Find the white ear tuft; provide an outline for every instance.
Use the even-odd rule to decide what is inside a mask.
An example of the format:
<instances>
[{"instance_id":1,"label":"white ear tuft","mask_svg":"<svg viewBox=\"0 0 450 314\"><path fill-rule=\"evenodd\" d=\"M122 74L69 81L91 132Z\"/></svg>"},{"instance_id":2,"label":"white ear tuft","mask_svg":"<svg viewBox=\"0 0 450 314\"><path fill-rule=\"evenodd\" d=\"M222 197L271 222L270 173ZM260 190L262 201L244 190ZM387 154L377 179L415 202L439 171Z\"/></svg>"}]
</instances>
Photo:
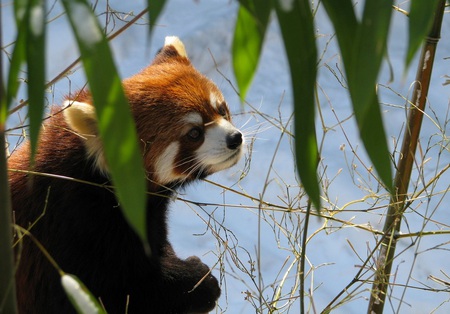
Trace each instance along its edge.
<instances>
[{"instance_id":1,"label":"white ear tuft","mask_svg":"<svg viewBox=\"0 0 450 314\"><path fill-rule=\"evenodd\" d=\"M84 139L84 143L88 157L93 158L95 166L97 169L106 174L108 173L108 169L106 161L104 157L102 143L99 136L95 107L88 103L69 100L64 101L64 117L70 129L71 129Z\"/></svg>"},{"instance_id":2,"label":"white ear tuft","mask_svg":"<svg viewBox=\"0 0 450 314\"><path fill-rule=\"evenodd\" d=\"M179 55L184 57L188 58L188 56L183 43L182 42L178 37L174 36L168 36L165 38L165 42L164 46L168 46L170 45L174 47L177 51Z\"/></svg>"},{"instance_id":3,"label":"white ear tuft","mask_svg":"<svg viewBox=\"0 0 450 314\"><path fill-rule=\"evenodd\" d=\"M66 100L63 105L64 109L64 116L66 121L71 129L81 135L90 136L94 136L98 135L97 120L96 116L95 109L92 105L88 103L68 100Z\"/></svg>"}]
</instances>

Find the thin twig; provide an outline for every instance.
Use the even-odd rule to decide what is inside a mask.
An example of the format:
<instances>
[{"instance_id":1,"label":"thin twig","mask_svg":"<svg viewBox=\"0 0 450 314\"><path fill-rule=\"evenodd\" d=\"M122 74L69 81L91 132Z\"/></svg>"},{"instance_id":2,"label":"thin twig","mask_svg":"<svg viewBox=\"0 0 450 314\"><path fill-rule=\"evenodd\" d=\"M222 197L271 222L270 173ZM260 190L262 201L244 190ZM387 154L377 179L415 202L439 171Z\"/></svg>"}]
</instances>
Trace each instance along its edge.
<instances>
[{"instance_id":1,"label":"thin twig","mask_svg":"<svg viewBox=\"0 0 450 314\"><path fill-rule=\"evenodd\" d=\"M309 221L311 210L311 200L308 200L307 210L306 211L303 230L302 242L302 246L300 262L300 271L299 275L300 279L300 289L299 293L300 297L300 313L305 313L304 297L305 295L305 270L306 250L306 246L308 238L307 235L308 235L308 231Z\"/></svg>"},{"instance_id":2,"label":"thin twig","mask_svg":"<svg viewBox=\"0 0 450 314\"><path fill-rule=\"evenodd\" d=\"M112 41L114 39L126 30L131 26L144 15L148 12L148 8L145 8L131 20L114 33L107 37L108 41ZM75 60L68 66L64 69L55 77L46 84L45 87L48 88L66 76L66 74L72 70L80 61L82 57L79 57ZM28 100L20 101L20 104L13 108L9 111L9 115L13 114L27 105L28 105Z\"/></svg>"}]
</instances>

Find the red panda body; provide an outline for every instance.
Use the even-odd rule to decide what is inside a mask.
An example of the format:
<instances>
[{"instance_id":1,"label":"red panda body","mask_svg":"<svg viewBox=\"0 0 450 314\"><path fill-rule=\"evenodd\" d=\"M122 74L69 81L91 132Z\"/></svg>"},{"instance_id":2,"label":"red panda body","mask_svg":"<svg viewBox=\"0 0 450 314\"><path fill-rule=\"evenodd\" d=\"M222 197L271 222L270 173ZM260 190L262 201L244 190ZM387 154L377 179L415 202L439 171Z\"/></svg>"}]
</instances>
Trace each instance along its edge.
<instances>
[{"instance_id":1,"label":"red panda body","mask_svg":"<svg viewBox=\"0 0 450 314\"><path fill-rule=\"evenodd\" d=\"M44 124L32 175L24 171L29 168L29 154L28 143L12 154L8 161L15 223L29 230L32 236L41 243L64 272L76 275L102 303L108 313L169 313L198 313L212 311L221 292L216 278L209 274L194 290L195 286L210 270L197 256L183 260L177 257L168 241L166 218L170 197L178 187L234 165L242 154L243 136L231 123L229 112L222 95L216 86L192 67L181 42L176 37L167 37L165 45L149 67L123 82L140 139L148 183L147 214L147 229L152 255L147 256L138 237L126 222L113 192L105 187L111 184L97 131L95 113L88 92L81 92L76 99L66 101L66 106L62 113L56 113ZM26 235L16 249L18 265L16 276L19 313L70 313L74 312L62 288L60 276L55 268L30 238Z\"/></svg>"}]
</instances>

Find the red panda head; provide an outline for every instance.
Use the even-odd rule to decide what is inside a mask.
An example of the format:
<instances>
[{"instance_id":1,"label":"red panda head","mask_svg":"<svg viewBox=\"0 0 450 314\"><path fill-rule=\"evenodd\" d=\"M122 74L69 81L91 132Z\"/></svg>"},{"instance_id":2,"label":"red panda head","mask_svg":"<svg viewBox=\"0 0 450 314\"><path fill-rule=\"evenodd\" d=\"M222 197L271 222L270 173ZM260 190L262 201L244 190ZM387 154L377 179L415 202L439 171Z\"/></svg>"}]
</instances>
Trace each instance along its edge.
<instances>
[{"instance_id":1,"label":"red panda head","mask_svg":"<svg viewBox=\"0 0 450 314\"><path fill-rule=\"evenodd\" d=\"M123 84L135 122L143 153L144 164L150 181L162 185L190 181L233 166L242 155L244 139L241 132L232 125L229 109L222 94L215 84L201 74L191 65L182 42L176 37L166 37L165 44L150 66L139 73L123 81ZM83 136L88 156L94 159L96 168L107 173L107 166L103 154L101 142L98 137L95 111L88 96L83 95L75 101L67 100L64 115L69 127Z\"/></svg>"}]
</instances>

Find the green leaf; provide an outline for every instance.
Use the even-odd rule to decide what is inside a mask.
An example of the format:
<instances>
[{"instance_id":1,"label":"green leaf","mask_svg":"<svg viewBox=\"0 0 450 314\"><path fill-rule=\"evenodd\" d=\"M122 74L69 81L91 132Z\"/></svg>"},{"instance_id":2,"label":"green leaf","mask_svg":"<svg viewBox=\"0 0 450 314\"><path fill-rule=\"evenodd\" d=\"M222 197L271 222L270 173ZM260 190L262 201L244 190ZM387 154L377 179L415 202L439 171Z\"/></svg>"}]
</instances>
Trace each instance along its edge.
<instances>
[{"instance_id":1,"label":"green leaf","mask_svg":"<svg viewBox=\"0 0 450 314\"><path fill-rule=\"evenodd\" d=\"M125 216L140 237L147 249L146 227L145 196L146 185L142 159L135 127L125 95L106 39L88 3L84 0L62 0L76 38L93 99L98 119L100 133L106 158L119 201Z\"/></svg>"},{"instance_id":2,"label":"green leaf","mask_svg":"<svg viewBox=\"0 0 450 314\"><path fill-rule=\"evenodd\" d=\"M11 196L8 178L6 151L4 148L6 147L6 136L3 123L0 123L0 147L2 148L0 154L0 270L0 308L3 313L17 314L16 287L14 277L18 260L14 260L14 257L12 245L13 241L12 237L13 231ZM4 94L0 94L1 99L0 101L4 102Z\"/></svg>"},{"instance_id":3,"label":"green leaf","mask_svg":"<svg viewBox=\"0 0 450 314\"><path fill-rule=\"evenodd\" d=\"M249 0L243 5L239 7L232 47L233 67L237 83L240 93L241 100L243 101L250 86L258 64L272 6L270 1L266 0L257 2Z\"/></svg>"},{"instance_id":4,"label":"green leaf","mask_svg":"<svg viewBox=\"0 0 450 314\"><path fill-rule=\"evenodd\" d=\"M8 73L6 92L6 98L2 100L0 111L0 122L5 123L8 116L8 111L13 101L17 94L20 85L19 74L21 67L26 61L26 30L27 26L26 19L24 19L26 8L26 1L18 1L20 0L14 2L15 15L17 28L17 35L13 51L11 57L10 67Z\"/></svg>"},{"instance_id":5,"label":"green leaf","mask_svg":"<svg viewBox=\"0 0 450 314\"><path fill-rule=\"evenodd\" d=\"M61 277L61 283L70 301L76 310L80 314L106 314L106 312L103 308L99 302L92 294L88 289L76 276L69 274L63 274Z\"/></svg>"},{"instance_id":6,"label":"green leaf","mask_svg":"<svg viewBox=\"0 0 450 314\"><path fill-rule=\"evenodd\" d=\"M320 191L317 173L317 168L319 159L315 128L315 99L314 95L317 69L317 51L315 37L313 18L309 4L309 0L301 0L290 2L277 1L276 10L278 21L280 25L290 69L293 91L295 111L296 158L299 175L305 190L308 194L317 210L320 210Z\"/></svg>"},{"instance_id":7,"label":"green leaf","mask_svg":"<svg viewBox=\"0 0 450 314\"><path fill-rule=\"evenodd\" d=\"M344 63L345 65L347 60L351 60L352 56L352 49L354 40L356 35L356 31L358 27L358 22L353 8L353 4L351 0L342 0L338 1L332 0L322 0L322 4L323 4L329 17L333 24L336 33L339 46Z\"/></svg>"},{"instance_id":8,"label":"green leaf","mask_svg":"<svg viewBox=\"0 0 450 314\"><path fill-rule=\"evenodd\" d=\"M36 152L42 120L45 102L45 26L46 4L46 0L29 0L27 10L25 15L26 25L26 60L28 71L28 95L29 101L28 112L30 124L29 130L30 132L31 160L33 160Z\"/></svg>"},{"instance_id":9,"label":"green leaf","mask_svg":"<svg viewBox=\"0 0 450 314\"><path fill-rule=\"evenodd\" d=\"M420 47L424 39L429 32L433 22L434 18L434 13L436 10L439 0L412 0L410 9L409 18L409 37L405 68L408 68L415 54Z\"/></svg>"},{"instance_id":10,"label":"green leaf","mask_svg":"<svg viewBox=\"0 0 450 314\"><path fill-rule=\"evenodd\" d=\"M387 40L392 10L392 0L367 0L365 3L363 18L357 29L356 36L353 47L353 51L351 60L347 60L350 64L347 72L349 87L356 119L359 127L361 138L372 162L380 178L388 190L392 191L393 187L391 161L378 100L376 93L376 84L382 61L386 51ZM377 143L372 142L376 137Z\"/></svg>"},{"instance_id":11,"label":"green leaf","mask_svg":"<svg viewBox=\"0 0 450 314\"><path fill-rule=\"evenodd\" d=\"M15 0L14 3L14 12L16 23L17 28L19 29L19 26L20 24L24 19L27 13L29 0Z\"/></svg>"},{"instance_id":12,"label":"green leaf","mask_svg":"<svg viewBox=\"0 0 450 314\"><path fill-rule=\"evenodd\" d=\"M386 45L391 15L392 9L392 0L367 0L365 4L363 18L357 29L352 49L352 57L349 61L351 62L348 71L348 77L352 95L354 106L360 106L362 112L368 111L372 100L380 69L381 63L386 51Z\"/></svg>"},{"instance_id":13,"label":"green leaf","mask_svg":"<svg viewBox=\"0 0 450 314\"><path fill-rule=\"evenodd\" d=\"M19 26L17 36L11 58L10 66L8 74L7 88L6 93L6 100L5 107L2 107L1 119L0 121L5 121L8 114L8 110L11 106L13 101L17 94L20 85L19 74L21 66L25 63L26 59L26 24L24 20Z\"/></svg>"},{"instance_id":14,"label":"green leaf","mask_svg":"<svg viewBox=\"0 0 450 314\"><path fill-rule=\"evenodd\" d=\"M350 0L343 0L338 2L331 0L323 0L324 6L335 28L338 41L344 64L354 111L363 144L381 180L388 190L392 191L392 175L391 162L378 100L376 93L376 84L382 61L385 54L388 33L392 9L392 0L366 0L362 21L358 22Z\"/></svg>"},{"instance_id":15,"label":"green leaf","mask_svg":"<svg viewBox=\"0 0 450 314\"><path fill-rule=\"evenodd\" d=\"M147 4L148 4L149 13L150 19L150 30L153 30L153 28L156 24L157 19L164 7L166 1L164 0L148 0Z\"/></svg>"}]
</instances>

